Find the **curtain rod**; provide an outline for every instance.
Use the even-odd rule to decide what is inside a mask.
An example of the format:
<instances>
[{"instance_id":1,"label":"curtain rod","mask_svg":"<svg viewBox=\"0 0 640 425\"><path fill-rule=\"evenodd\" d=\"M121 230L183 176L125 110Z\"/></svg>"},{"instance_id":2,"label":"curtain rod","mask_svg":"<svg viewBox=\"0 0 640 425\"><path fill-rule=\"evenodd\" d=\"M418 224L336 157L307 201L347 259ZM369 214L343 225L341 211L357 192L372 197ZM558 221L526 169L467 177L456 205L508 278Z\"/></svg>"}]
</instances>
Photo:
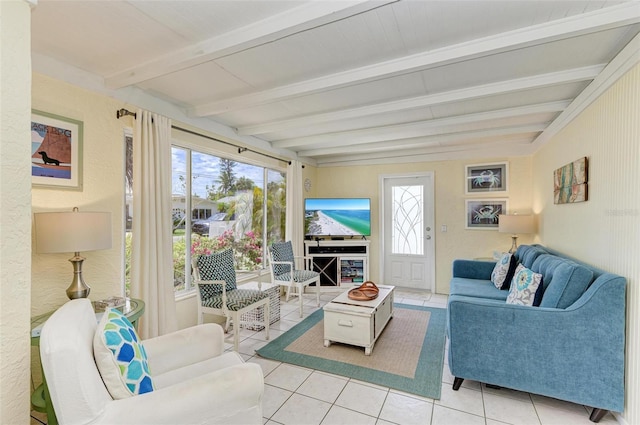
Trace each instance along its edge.
<instances>
[{"instance_id":1,"label":"curtain rod","mask_svg":"<svg viewBox=\"0 0 640 425\"><path fill-rule=\"evenodd\" d=\"M231 146L238 148L238 155L246 151L247 151L273 159L280 161L285 162L291 165L291 161L286 159L281 158L257 151L244 147L239 146L232 143L209 136L198 132L183 128L178 126L172 125L172 128L180 131L201 137ZM118 119L125 116L133 116L135 120L138 115L134 112L129 111L126 109L122 108L116 111L117 120Z\"/></svg>"}]
</instances>

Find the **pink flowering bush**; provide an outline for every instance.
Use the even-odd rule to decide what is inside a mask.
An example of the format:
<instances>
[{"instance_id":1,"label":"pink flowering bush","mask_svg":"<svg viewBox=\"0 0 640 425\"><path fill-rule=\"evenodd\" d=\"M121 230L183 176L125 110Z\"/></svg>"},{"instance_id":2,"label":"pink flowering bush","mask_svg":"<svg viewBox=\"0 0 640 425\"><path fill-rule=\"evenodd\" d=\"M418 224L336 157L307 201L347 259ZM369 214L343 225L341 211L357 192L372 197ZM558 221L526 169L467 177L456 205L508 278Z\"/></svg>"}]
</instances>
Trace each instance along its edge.
<instances>
[{"instance_id":1,"label":"pink flowering bush","mask_svg":"<svg viewBox=\"0 0 640 425\"><path fill-rule=\"evenodd\" d=\"M241 239L236 240L233 230L228 230L219 236L211 238L201 236L197 234L192 234L191 239L191 256L205 255L231 248L234 250L235 261L235 265L238 270L255 270L261 268L262 264L262 240L253 232L247 232ZM180 290L185 288L185 260L186 238L174 239L173 248L174 285L176 290Z\"/></svg>"}]
</instances>

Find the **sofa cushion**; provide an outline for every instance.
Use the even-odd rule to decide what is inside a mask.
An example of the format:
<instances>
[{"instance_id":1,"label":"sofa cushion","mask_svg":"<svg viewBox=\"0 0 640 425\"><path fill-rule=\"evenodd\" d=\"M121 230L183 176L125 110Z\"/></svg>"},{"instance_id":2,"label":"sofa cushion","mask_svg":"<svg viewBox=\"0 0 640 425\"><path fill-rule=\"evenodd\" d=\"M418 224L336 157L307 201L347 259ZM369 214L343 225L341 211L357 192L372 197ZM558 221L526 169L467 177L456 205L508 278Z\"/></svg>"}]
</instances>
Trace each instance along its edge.
<instances>
[{"instance_id":1,"label":"sofa cushion","mask_svg":"<svg viewBox=\"0 0 640 425\"><path fill-rule=\"evenodd\" d=\"M146 352L133 326L127 318L117 309L109 309L102 317L94 335L93 346L96 363L103 381L109 392L114 399L121 399L153 391L154 387L148 365Z\"/></svg>"},{"instance_id":2,"label":"sofa cushion","mask_svg":"<svg viewBox=\"0 0 640 425\"><path fill-rule=\"evenodd\" d=\"M515 272L506 301L509 304L514 304L530 306L535 306L539 305L542 294L543 286L542 282L543 278L542 274L536 273L520 264L519 264Z\"/></svg>"},{"instance_id":3,"label":"sofa cushion","mask_svg":"<svg viewBox=\"0 0 640 425\"><path fill-rule=\"evenodd\" d=\"M533 264L536 259L541 255L549 253L543 248L539 245L520 245L517 249L516 254L516 258L519 263L523 264L526 268L532 269Z\"/></svg>"},{"instance_id":4,"label":"sofa cushion","mask_svg":"<svg viewBox=\"0 0 640 425\"><path fill-rule=\"evenodd\" d=\"M540 306L552 308L566 308L574 303L586 290L593 278L593 272L586 267L570 260L553 255L547 254L538 257L534 263L533 270L543 275L544 287L544 294Z\"/></svg>"},{"instance_id":5,"label":"sofa cushion","mask_svg":"<svg viewBox=\"0 0 640 425\"><path fill-rule=\"evenodd\" d=\"M453 277L450 283L450 295L456 295L498 300L505 301L508 294L508 292L497 289L493 283L489 280L473 279L467 278Z\"/></svg>"},{"instance_id":6,"label":"sofa cushion","mask_svg":"<svg viewBox=\"0 0 640 425\"><path fill-rule=\"evenodd\" d=\"M491 280L498 289L505 290L509 289L512 277L513 277L517 263L515 256L510 253L503 253L501 257L496 264L491 275Z\"/></svg>"}]
</instances>

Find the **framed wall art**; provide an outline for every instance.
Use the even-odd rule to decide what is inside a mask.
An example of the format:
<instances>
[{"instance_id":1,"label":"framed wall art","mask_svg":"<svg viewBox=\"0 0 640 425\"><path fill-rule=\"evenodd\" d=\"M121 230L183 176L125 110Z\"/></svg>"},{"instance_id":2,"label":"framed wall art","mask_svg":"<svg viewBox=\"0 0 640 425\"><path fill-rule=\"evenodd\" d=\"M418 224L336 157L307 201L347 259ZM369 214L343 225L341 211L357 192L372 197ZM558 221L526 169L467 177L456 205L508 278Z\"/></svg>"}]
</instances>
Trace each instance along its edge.
<instances>
[{"instance_id":1,"label":"framed wall art","mask_svg":"<svg viewBox=\"0 0 640 425\"><path fill-rule=\"evenodd\" d=\"M485 194L494 192L501 193L507 193L508 171L508 163L504 163L465 165L465 192L467 195L472 194Z\"/></svg>"},{"instance_id":2,"label":"framed wall art","mask_svg":"<svg viewBox=\"0 0 640 425\"><path fill-rule=\"evenodd\" d=\"M507 199L486 199L482 200L470 199L466 201L466 222L465 229L490 230L498 230L499 218L499 214L507 214L508 208Z\"/></svg>"},{"instance_id":3,"label":"framed wall art","mask_svg":"<svg viewBox=\"0 0 640 425\"><path fill-rule=\"evenodd\" d=\"M583 202L588 201L588 159L584 157L555 170L554 171L553 179L554 181L554 204L559 204Z\"/></svg>"},{"instance_id":4,"label":"framed wall art","mask_svg":"<svg viewBox=\"0 0 640 425\"><path fill-rule=\"evenodd\" d=\"M40 111L33 110L31 121L31 139L32 185L61 189L82 190L82 158L83 122Z\"/></svg>"}]
</instances>

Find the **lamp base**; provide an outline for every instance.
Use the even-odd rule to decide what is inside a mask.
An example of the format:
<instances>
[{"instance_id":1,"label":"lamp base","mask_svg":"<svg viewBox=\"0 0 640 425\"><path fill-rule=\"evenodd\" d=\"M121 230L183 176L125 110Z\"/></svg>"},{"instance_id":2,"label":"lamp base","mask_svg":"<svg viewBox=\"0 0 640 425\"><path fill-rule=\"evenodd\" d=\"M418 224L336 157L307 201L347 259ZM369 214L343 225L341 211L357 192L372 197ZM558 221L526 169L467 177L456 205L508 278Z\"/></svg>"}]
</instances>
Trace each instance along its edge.
<instances>
[{"instance_id":1,"label":"lamp base","mask_svg":"<svg viewBox=\"0 0 640 425\"><path fill-rule=\"evenodd\" d=\"M83 279L82 272L82 265L85 258L81 256L76 252L74 256L68 260L72 263L74 271L74 275L73 280L70 286L66 289L66 293L69 299L87 298L90 292L90 287L86 285Z\"/></svg>"},{"instance_id":2,"label":"lamp base","mask_svg":"<svg viewBox=\"0 0 640 425\"><path fill-rule=\"evenodd\" d=\"M516 235L512 235L512 245L509 251L507 251L511 254L515 254L517 249L517 240L518 236Z\"/></svg>"}]
</instances>

